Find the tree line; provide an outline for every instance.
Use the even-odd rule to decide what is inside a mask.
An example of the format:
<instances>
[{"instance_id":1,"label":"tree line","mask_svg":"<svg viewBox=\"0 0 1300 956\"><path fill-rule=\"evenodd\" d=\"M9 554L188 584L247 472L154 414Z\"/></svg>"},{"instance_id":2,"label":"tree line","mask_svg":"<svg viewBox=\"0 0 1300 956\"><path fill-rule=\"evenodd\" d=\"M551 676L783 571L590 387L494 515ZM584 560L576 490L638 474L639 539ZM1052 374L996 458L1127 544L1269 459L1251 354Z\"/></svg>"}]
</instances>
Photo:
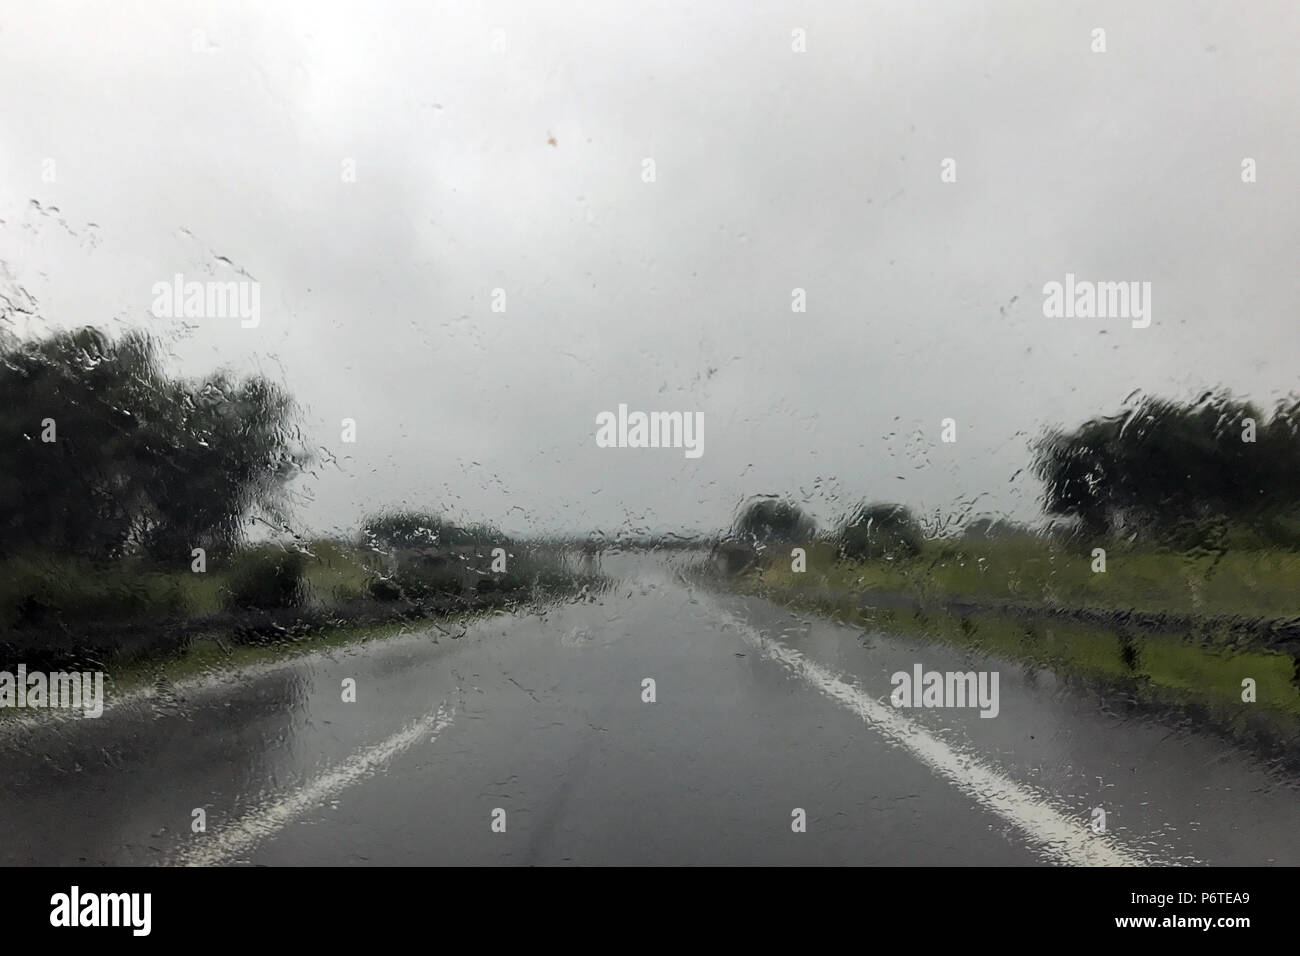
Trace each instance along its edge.
<instances>
[{"instance_id":1,"label":"tree line","mask_svg":"<svg viewBox=\"0 0 1300 956\"><path fill-rule=\"evenodd\" d=\"M113 338L89 326L25 341L0 330L0 558L27 553L65 554L105 561L136 554L167 561L186 560L196 546L218 553L235 550L254 515L280 525L288 519L288 483L312 460L298 425L298 409L288 392L262 376L237 377L223 370L191 380L166 373L158 341L139 331ZM1149 397L1120 413L1045 432L1031 447L1033 473L1043 482L1042 510L1061 527L1081 537L1121 536L1191 547L1242 530L1262 546L1300 547L1300 399L1287 399L1269 413L1220 390L1188 402ZM919 552L925 534L915 515L901 504L866 501L847 510L829 532L847 558L901 557ZM416 511L368 518L362 533L377 548L471 545L502 538L491 525L456 525ZM742 507L730 531L735 540L757 544L812 537L817 525L796 503L766 495ZM979 533L1005 532L1010 524L980 527Z\"/></svg>"},{"instance_id":2,"label":"tree line","mask_svg":"<svg viewBox=\"0 0 1300 956\"><path fill-rule=\"evenodd\" d=\"M1044 485L1041 502L1045 515L1056 520L1053 531L1083 542L1107 536L1179 548L1225 547L1229 544L1300 549L1300 399L1281 400L1269 415L1224 391L1216 391L1188 403L1150 397L1116 415L1094 418L1072 429L1051 428L1033 443L1031 468ZM907 506L888 502L865 502L851 508L820 536L834 540L842 557L858 560L910 557L919 553L925 536L921 523ZM794 501L763 495L744 504L730 529L731 540L750 547L809 540L819 533L814 520ZM969 538L1031 532L1011 521L984 517L967 524L963 534Z\"/></svg>"}]
</instances>

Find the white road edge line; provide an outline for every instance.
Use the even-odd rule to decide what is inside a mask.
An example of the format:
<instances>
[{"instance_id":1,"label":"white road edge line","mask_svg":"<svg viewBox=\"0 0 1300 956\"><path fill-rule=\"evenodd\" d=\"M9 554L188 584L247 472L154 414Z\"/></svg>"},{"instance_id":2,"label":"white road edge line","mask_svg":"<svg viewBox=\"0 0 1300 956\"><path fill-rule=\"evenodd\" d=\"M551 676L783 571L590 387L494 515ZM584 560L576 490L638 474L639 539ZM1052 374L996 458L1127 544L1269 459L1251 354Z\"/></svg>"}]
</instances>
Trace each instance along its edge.
<instances>
[{"instance_id":1,"label":"white road edge line","mask_svg":"<svg viewBox=\"0 0 1300 956\"><path fill-rule=\"evenodd\" d=\"M49 709L26 714L7 716L0 722L0 747L13 737L56 724L79 725L82 721L101 719L120 710L128 710L158 699L179 698L181 703L192 703L185 696L226 690L242 682L257 679L297 667L322 663L336 663L344 654L365 653L372 644L371 639L309 650L294 650L277 659L249 663L226 669L219 665L206 672L174 681L136 687L120 693L109 681L106 673L103 713L100 718L86 718L80 713ZM400 647L403 642L413 644L424 643L431 625L398 632L391 636L373 640L373 645L384 649Z\"/></svg>"},{"instance_id":2,"label":"white road edge line","mask_svg":"<svg viewBox=\"0 0 1300 956\"><path fill-rule=\"evenodd\" d=\"M1151 862L1121 846L1104 834L1095 833L1051 805L1045 796L1020 785L982 762L976 756L964 753L891 708L875 700L833 672L808 659L798 651L769 638L719 606L714 610L751 646L775 660L828 697L852 711L893 743L897 744L985 808L1000 816L1018 829L1052 862L1080 866L1151 866Z\"/></svg>"},{"instance_id":3,"label":"white road edge line","mask_svg":"<svg viewBox=\"0 0 1300 956\"><path fill-rule=\"evenodd\" d=\"M452 722L456 711L444 704L436 710L409 724L382 742L353 754L343 763L330 769L301 787L246 813L240 818L211 835L195 834L196 845L181 851L168 865L207 866L220 865L246 853L263 840L269 838L306 811L361 780L426 736L434 741Z\"/></svg>"}]
</instances>

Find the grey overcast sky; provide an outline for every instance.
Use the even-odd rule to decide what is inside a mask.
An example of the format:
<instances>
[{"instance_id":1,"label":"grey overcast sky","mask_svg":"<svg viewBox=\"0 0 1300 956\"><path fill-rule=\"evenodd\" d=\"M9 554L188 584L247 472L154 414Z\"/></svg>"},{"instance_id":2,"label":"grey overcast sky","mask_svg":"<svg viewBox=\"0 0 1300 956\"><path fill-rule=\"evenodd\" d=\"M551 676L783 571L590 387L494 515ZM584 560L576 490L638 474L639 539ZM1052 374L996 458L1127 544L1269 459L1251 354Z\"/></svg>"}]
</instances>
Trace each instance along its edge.
<instances>
[{"instance_id":1,"label":"grey overcast sky","mask_svg":"<svg viewBox=\"0 0 1300 956\"><path fill-rule=\"evenodd\" d=\"M147 327L166 339L178 372L261 371L295 393L314 441L338 459L300 481L299 524L316 532L346 531L377 506L405 504L494 519L511 532L715 529L748 493L789 492L826 521L857 497L905 501L931 517L987 512L1034 518L1040 489L1027 470L1029 442L1044 426L1114 412L1133 390L1185 398L1221 385L1268 405L1297 387L1300 4L1280 2L1000 2L330 3L5 3L0 25L0 284L35 295L41 318L6 320L23 336L56 326ZM243 329L237 318L159 319L149 313L156 281L239 278L237 267L261 284L261 325ZM1125 318L1045 318L1043 286L1070 273L1087 280L1151 282L1151 325L1138 330ZM597 448L595 416L618 407L704 413L704 451ZM357 442L340 441L341 419L357 420ZM957 420L957 442L939 441L943 418ZM792 312L794 288L806 289L807 312ZM506 312L491 311L495 288L506 290ZM1257 182L1243 183L1244 159L1254 159ZM946 158L955 160L956 182L941 179Z\"/></svg>"}]
</instances>

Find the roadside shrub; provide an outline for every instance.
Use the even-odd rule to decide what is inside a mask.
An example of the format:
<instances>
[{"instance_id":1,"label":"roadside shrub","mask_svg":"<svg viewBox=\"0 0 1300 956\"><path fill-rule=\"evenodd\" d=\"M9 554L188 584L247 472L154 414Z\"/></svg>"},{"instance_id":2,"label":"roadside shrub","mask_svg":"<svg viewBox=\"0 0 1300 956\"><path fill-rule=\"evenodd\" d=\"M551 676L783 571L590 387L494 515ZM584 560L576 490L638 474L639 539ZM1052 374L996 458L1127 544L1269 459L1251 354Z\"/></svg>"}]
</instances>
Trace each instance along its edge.
<instances>
[{"instance_id":1,"label":"roadside shrub","mask_svg":"<svg viewBox=\"0 0 1300 956\"><path fill-rule=\"evenodd\" d=\"M155 615L179 613L187 607L183 577L179 574L157 572L135 561L124 560L102 567L80 559L27 557L11 559L0 565L0 626L12 628L42 627L59 622L63 623L120 621Z\"/></svg>"},{"instance_id":2,"label":"roadside shrub","mask_svg":"<svg viewBox=\"0 0 1300 956\"><path fill-rule=\"evenodd\" d=\"M572 551L562 548L520 544L509 548L509 571L503 574L493 576L488 587L484 587L484 581L480 581L479 589L518 594L535 590L542 591L577 589L580 581L589 577L579 570L580 557Z\"/></svg>"},{"instance_id":3,"label":"roadside shrub","mask_svg":"<svg viewBox=\"0 0 1300 956\"><path fill-rule=\"evenodd\" d=\"M886 503L872 503L858 506L843 519L835 538L838 554L843 559L859 561L880 560L897 560L916 556L920 553L924 539L921 527L909 510L902 505Z\"/></svg>"},{"instance_id":4,"label":"roadside shrub","mask_svg":"<svg viewBox=\"0 0 1300 956\"><path fill-rule=\"evenodd\" d=\"M307 563L305 576L309 592L314 602L337 605L354 603L365 599L375 571L367 566L366 555L348 542L329 538L317 538L309 543L304 552Z\"/></svg>"},{"instance_id":5,"label":"roadside shrub","mask_svg":"<svg viewBox=\"0 0 1300 956\"><path fill-rule=\"evenodd\" d=\"M761 544L780 543L809 540L816 532L816 522L792 501L769 498L759 498L749 502L738 512L733 525L734 537L743 542L756 545Z\"/></svg>"},{"instance_id":6,"label":"roadside shrub","mask_svg":"<svg viewBox=\"0 0 1300 956\"><path fill-rule=\"evenodd\" d=\"M375 577L370 580L367 587L367 592L372 599L383 602L394 602L403 599L403 591L400 585L391 578L383 577Z\"/></svg>"},{"instance_id":7,"label":"roadside shrub","mask_svg":"<svg viewBox=\"0 0 1300 956\"><path fill-rule=\"evenodd\" d=\"M376 601L437 602L446 598L490 594L509 599L535 592L575 590L585 584L594 584L599 580L582 561L579 553L553 543L512 543L486 525L470 526L472 533L486 539L481 543L419 549L401 549L388 556L385 570L366 581L367 594ZM497 570L493 550L498 547L506 548L506 570Z\"/></svg>"},{"instance_id":8,"label":"roadside shrub","mask_svg":"<svg viewBox=\"0 0 1300 956\"><path fill-rule=\"evenodd\" d=\"M233 609L258 609L267 610L302 606L308 597L305 579L306 559L300 552L259 547L241 552L235 556L226 593L226 606Z\"/></svg>"},{"instance_id":9,"label":"roadside shrub","mask_svg":"<svg viewBox=\"0 0 1300 956\"><path fill-rule=\"evenodd\" d=\"M754 547L734 540L720 541L712 548L712 559L715 567L729 575L736 575L748 570L758 564L759 554Z\"/></svg>"},{"instance_id":10,"label":"roadside shrub","mask_svg":"<svg viewBox=\"0 0 1300 956\"><path fill-rule=\"evenodd\" d=\"M402 563L390 579L399 587L404 597L413 601L421 601L462 594L465 590L464 575L461 564L453 558L427 558Z\"/></svg>"},{"instance_id":11,"label":"roadside shrub","mask_svg":"<svg viewBox=\"0 0 1300 956\"><path fill-rule=\"evenodd\" d=\"M333 604L338 605L352 604L365 599L368 595L373 596L368 586L357 586L349 584L335 586L330 593Z\"/></svg>"},{"instance_id":12,"label":"roadside shrub","mask_svg":"<svg viewBox=\"0 0 1300 956\"><path fill-rule=\"evenodd\" d=\"M499 529L487 522L480 522L460 525L436 513L414 510L391 510L372 515L363 522L360 539L367 549L384 553L414 549L445 548L472 545L499 545L504 543L505 537Z\"/></svg>"}]
</instances>

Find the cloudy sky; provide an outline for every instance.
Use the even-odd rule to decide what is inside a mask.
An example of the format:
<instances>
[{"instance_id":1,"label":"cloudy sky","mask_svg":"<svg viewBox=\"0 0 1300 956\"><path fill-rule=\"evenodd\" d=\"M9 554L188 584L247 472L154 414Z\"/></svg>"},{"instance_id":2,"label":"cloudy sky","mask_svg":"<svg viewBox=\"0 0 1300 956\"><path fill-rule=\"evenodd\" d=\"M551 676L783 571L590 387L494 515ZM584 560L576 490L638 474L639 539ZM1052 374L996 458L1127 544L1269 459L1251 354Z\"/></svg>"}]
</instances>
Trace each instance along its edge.
<instances>
[{"instance_id":1,"label":"cloudy sky","mask_svg":"<svg viewBox=\"0 0 1300 956\"><path fill-rule=\"evenodd\" d=\"M344 531L377 506L406 504L495 519L511 532L714 529L752 492L787 492L827 520L861 496L903 501L934 517L986 512L1034 517L1040 488L1028 472L1028 443L1044 426L1116 411L1134 390L1186 398L1220 385L1269 405L1297 385L1300 137L1295 3L788 2L706 3L63 3L7 4L0 27L0 286L35 296L40 317L4 320L23 336L70 324L150 328L168 343L174 370L198 376L219 367L273 376L298 397L323 464L297 484L303 528ZM244 278L260 283L261 324L245 329L237 318L156 318L151 287L177 273L202 281ZM1151 326L1136 330L1126 318L1045 318L1043 285L1069 273L1086 280L1151 282ZM595 416L618 407L704 413L704 451L597 448ZM940 442L941 419L956 419L957 442ZM356 420L356 443L341 442L342 419ZM792 312L792 289L806 290L807 312ZM1254 159L1256 182L1243 183L1243 160ZM493 312L493 289L505 290L505 312Z\"/></svg>"}]
</instances>

